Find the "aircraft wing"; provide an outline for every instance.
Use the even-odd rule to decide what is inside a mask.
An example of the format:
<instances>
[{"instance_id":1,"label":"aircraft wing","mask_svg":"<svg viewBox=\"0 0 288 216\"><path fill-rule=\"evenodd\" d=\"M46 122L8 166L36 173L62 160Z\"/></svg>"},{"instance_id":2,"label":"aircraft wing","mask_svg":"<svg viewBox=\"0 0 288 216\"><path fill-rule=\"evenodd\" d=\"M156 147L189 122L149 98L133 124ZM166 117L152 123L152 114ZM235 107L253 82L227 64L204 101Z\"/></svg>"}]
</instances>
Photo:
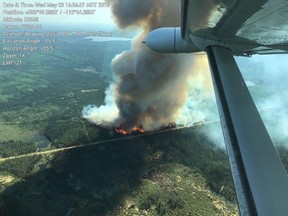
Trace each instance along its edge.
<instances>
[{"instance_id":1,"label":"aircraft wing","mask_svg":"<svg viewBox=\"0 0 288 216\"><path fill-rule=\"evenodd\" d=\"M183 38L187 41L193 42L198 47L207 47L207 45L219 45L231 49L235 55L249 54L261 54L288 53L288 0L224 0L219 1L213 0L182 0L182 24L181 33Z\"/></svg>"},{"instance_id":2,"label":"aircraft wing","mask_svg":"<svg viewBox=\"0 0 288 216\"><path fill-rule=\"evenodd\" d=\"M229 158L231 169L241 215L288 215L288 176L269 136L238 67L234 59L233 55L249 56L255 54L273 54L288 53L288 0L181 0L182 19L181 28L160 28L149 33L145 41L150 48L158 52L164 52L173 53L205 51L208 57L212 79L226 147Z\"/></svg>"}]
</instances>

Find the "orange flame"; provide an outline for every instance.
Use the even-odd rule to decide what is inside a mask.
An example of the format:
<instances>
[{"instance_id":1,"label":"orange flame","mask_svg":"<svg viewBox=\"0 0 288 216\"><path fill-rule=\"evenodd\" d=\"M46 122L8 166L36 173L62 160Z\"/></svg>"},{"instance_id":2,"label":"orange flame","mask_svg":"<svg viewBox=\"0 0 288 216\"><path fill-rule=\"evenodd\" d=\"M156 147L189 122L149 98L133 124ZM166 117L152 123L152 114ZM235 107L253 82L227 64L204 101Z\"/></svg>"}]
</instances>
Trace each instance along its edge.
<instances>
[{"instance_id":1,"label":"orange flame","mask_svg":"<svg viewBox=\"0 0 288 216\"><path fill-rule=\"evenodd\" d=\"M128 130L126 130L120 127L121 128L113 128L116 132L124 135L130 134L134 132L143 133L145 133L146 132L142 126L136 127L138 126L134 126L134 127Z\"/></svg>"},{"instance_id":2,"label":"orange flame","mask_svg":"<svg viewBox=\"0 0 288 216\"><path fill-rule=\"evenodd\" d=\"M133 127L131 130L131 132L137 132L144 133L145 131L143 127Z\"/></svg>"},{"instance_id":3,"label":"orange flame","mask_svg":"<svg viewBox=\"0 0 288 216\"><path fill-rule=\"evenodd\" d=\"M128 130L122 128L121 126L116 128L116 127L111 128L118 133L124 135L132 134L134 132L139 133L143 133L148 132L150 131L146 131L143 127L143 126L139 125L141 126L135 126ZM176 123L172 122L169 123L165 126L160 127L153 130L151 131L159 131L167 129L175 128L176 127Z\"/></svg>"},{"instance_id":4,"label":"orange flame","mask_svg":"<svg viewBox=\"0 0 288 216\"><path fill-rule=\"evenodd\" d=\"M127 131L123 129L114 129L116 132L124 135L129 134L128 131Z\"/></svg>"}]
</instances>

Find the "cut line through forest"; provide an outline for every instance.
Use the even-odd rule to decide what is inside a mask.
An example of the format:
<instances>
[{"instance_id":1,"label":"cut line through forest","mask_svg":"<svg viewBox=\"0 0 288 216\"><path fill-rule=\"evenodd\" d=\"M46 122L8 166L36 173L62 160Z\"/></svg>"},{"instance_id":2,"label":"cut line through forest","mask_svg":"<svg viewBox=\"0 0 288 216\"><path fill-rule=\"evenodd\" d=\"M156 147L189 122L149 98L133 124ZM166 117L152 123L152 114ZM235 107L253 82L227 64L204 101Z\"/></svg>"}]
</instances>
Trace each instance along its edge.
<instances>
[{"instance_id":1,"label":"cut line through forest","mask_svg":"<svg viewBox=\"0 0 288 216\"><path fill-rule=\"evenodd\" d=\"M119 141L123 140L134 139L139 137L146 136L154 134L165 133L170 131L179 130L187 128L191 128L199 126L213 123L218 121L220 120L214 120L205 122L197 123L193 124L195 125L189 126L184 126L173 128L166 129L157 131L153 131L140 134L111 139L98 141L89 143L87 144L83 144L71 146L60 148L43 151L29 153L15 156L12 156L4 158L0 158L0 162L4 162L5 161L10 160L27 157L39 155L43 155L48 154L55 153L63 151L65 151L73 149L82 148L90 146L92 146L105 143Z\"/></svg>"}]
</instances>

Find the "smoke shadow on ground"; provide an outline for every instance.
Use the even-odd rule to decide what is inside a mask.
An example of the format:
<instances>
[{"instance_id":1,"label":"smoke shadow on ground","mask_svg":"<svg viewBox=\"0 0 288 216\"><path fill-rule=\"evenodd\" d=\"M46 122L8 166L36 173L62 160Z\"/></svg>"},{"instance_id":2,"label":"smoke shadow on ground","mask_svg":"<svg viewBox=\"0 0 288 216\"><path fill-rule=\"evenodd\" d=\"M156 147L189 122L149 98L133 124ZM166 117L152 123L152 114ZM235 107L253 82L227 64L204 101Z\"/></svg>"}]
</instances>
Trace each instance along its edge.
<instances>
[{"instance_id":1,"label":"smoke shadow on ground","mask_svg":"<svg viewBox=\"0 0 288 216\"><path fill-rule=\"evenodd\" d=\"M2 215L76 215L105 215L120 205L124 197L139 184L139 180L145 163L144 159L147 153L147 146L141 145L140 140L127 142L107 143L95 146L59 153L55 155L51 162L51 167L35 174L13 185L5 190L1 197L1 211Z\"/></svg>"},{"instance_id":2,"label":"smoke shadow on ground","mask_svg":"<svg viewBox=\"0 0 288 216\"><path fill-rule=\"evenodd\" d=\"M2 216L11 215L44 215L112 215L125 205L126 198L138 189L144 179L150 179L152 182L155 176L159 175L159 169L167 164L182 164L188 167L193 172L200 173L207 181L207 186L213 191L227 197L232 201L235 201L232 180L226 155L223 150L217 148L197 129L188 128L178 130L114 142L106 143L79 149L75 149L55 154L51 162L51 166L19 181L6 189L0 197L0 212ZM222 185L226 185L223 191ZM189 206L189 197L188 202L187 206Z\"/></svg>"}]
</instances>

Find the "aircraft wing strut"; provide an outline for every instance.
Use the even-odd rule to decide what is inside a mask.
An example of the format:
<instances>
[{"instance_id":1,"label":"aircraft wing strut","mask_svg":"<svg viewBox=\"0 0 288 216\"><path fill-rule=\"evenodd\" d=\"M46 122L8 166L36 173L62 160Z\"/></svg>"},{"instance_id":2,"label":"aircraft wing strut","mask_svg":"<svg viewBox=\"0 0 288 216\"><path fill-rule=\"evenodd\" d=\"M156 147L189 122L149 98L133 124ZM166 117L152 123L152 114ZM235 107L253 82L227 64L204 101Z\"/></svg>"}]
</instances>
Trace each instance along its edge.
<instances>
[{"instance_id":1,"label":"aircraft wing strut","mask_svg":"<svg viewBox=\"0 0 288 216\"><path fill-rule=\"evenodd\" d=\"M288 179L286 171L282 164L265 127L236 63L230 50L220 47L208 47L206 50L208 56L212 77L220 117L225 141L228 154L241 215L288 215L288 207L287 203L288 197Z\"/></svg>"}]
</instances>

